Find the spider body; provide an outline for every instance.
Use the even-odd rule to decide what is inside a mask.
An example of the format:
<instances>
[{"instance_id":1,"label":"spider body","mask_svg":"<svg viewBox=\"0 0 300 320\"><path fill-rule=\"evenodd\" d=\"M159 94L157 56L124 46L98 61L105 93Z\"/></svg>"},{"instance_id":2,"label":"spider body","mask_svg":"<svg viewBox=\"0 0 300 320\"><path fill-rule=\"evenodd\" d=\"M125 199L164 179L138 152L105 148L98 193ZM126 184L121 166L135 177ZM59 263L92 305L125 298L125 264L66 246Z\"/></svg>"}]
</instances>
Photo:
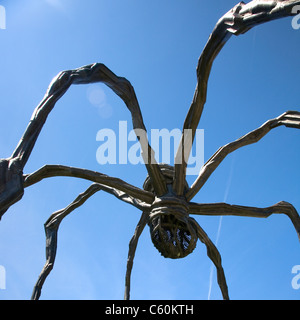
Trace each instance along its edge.
<instances>
[{"instance_id":1,"label":"spider body","mask_svg":"<svg viewBox=\"0 0 300 320\"><path fill-rule=\"evenodd\" d=\"M185 198L178 196L172 192L168 192L170 193L158 198L153 202L149 216L149 223L151 238L154 245L163 256L167 258L177 259L185 257L195 249L197 240L197 235L196 231L190 222L190 219L188 211L188 204Z\"/></svg>"},{"instance_id":2,"label":"spider body","mask_svg":"<svg viewBox=\"0 0 300 320\"><path fill-rule=\"evenodd\" d=\"M156 196L151 206L148 223L150 230L151 239L154 245L164 258L176 259L185 257L195 249L197 240L197 234L190 220L188 210L189 206L185 196L178 196L173 188L174 173L175 173L174 167L166 164L159 164L160 170L162 171L166 184L168 192L160 197ZM155 192L148 175L143 186L145 190ZM188 185L185 180L185 190L188 190Z\"/></svg>"}]
</instances>

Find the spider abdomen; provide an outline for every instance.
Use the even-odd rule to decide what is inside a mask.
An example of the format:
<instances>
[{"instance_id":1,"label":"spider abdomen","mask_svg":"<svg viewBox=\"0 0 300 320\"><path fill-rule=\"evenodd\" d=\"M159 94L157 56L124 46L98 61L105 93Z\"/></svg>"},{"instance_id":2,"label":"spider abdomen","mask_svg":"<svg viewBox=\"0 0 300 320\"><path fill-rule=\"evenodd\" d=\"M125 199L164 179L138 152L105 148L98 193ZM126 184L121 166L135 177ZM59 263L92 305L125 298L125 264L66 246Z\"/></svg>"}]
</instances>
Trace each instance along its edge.
<instances>
[{"instance_id":1,"label":"spider abdomen","mask_svg":"<svg viewBox=\"0 0 300 320\"><path fill-rule=\"evenodd\" d=\"M162 255L167 258L177 259L185 257L195 249L197 240L197 234L190 222L186 204L184 200L170 195L167 195L157 199L153 204L149 217L149 223L151 238L154 245Z\"/></svg>"},{"instance_id":2,"label":"spider abdomen","mask_svg":"<svg viewBox=\"0 0 300 320\"><path fill-rule=\"evenodd\" d=\"M189 254L195 249L197 240L196 234L194 230L188 222L183 221L174 215L170 214L160 214L162 215L157 215L150 220L149 224L152 242L157 249L165 258L169 258L176 259L185 257Z\"/></svg>"}]
</instances>

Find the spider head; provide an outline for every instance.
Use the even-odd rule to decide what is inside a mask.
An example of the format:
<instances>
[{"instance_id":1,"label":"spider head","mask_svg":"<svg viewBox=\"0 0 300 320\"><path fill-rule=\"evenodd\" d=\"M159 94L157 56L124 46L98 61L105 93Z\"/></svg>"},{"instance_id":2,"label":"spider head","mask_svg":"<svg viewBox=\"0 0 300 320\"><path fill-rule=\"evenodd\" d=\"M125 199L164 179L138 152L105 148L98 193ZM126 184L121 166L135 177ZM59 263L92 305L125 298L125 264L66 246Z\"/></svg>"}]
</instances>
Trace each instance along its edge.
<instances>
[{"instance_id":1,"label":"spider head","mask_svg":"<svg viewBox=\"0 0 300 320\"><path fill-rule=\"evenodd\" d=\"M166 164L160 164L160 169L162 172L167 183L168 193L160 197L156 197L152 205L148 223L153 244L164 257L169 258L176 259L185 257L195 249L197 240L197 233L194 228L188 213L188 206L185 198L176 195L172 188L174 173L174 167ZM155 193L149 176L148 175L143 186L145 190ZM186 181L185 188L188 189L188 185Z\"/></svg>"},{"instance_id":2,"label":"spider head","mask_svg":"<svg viewBox=\"0 0 300 320\"><path fill-rule=\"evenodd\" d=\"M169 258L176 259L185 257L195 249L197 240L197 234L194 228L190 222L190 219L184 205L175 198L167 201L164 199L155 203L150 214L149 223L151 238L154 245L164 258Z\"/></svg>"}]
</instances>

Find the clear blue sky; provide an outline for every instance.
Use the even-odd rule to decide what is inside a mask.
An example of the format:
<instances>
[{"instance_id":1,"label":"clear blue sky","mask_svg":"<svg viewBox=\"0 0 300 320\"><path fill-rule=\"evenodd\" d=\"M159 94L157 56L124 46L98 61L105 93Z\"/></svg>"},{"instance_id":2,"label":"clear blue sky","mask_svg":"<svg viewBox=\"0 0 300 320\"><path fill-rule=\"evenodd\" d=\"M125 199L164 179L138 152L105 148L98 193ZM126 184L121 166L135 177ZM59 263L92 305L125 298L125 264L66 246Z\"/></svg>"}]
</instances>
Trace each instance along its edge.
<instances>
[{"instance_id":1,"label":"clear blue sky","mask_svg":"<svg viewBox=\"0 0 300 320\"><path fill-rule=\"evenodd\" d=\"M0 158L9 157L20 139L36 106L42 98L51 80L59 71L101 61L118 75L126 77L135 88L147 129L181 128L196 86L196 67L199 56L217 20L238 2L229 0L190 1L168 0L163 1L113 0L17 0L0 2L6 9L6 30L0 30L1 49L0 54ZM214 63L209 83L207 103L199 126L205 133L205 159L209 158L219 147L236 139L287 110L300 110L299 90L300 50L300 31L292 30L290 17L258 27L241 36L231 38ZM140 216L140 211L101 191L64 220L60 228L58 251L54 269L44 285L41 299L122 299L129 241ZM223 217L218 242L231 299L300 299L300 291L291 287L293 265L300 265L300 245L292 224L285 215L276 215L266 219ZM122 101L103 85L95 86L73 86L57 104L42 131L32 154L25 168L25 173L33 172L45 164L61 164L92 169L124 180L141 188L147 172L143 165L99 165L96 160L96 151L100 144L96 139L97 132L104 127L118 131L119 120L128 120L128 129L131 129L130 115ZM241 149L226 158L194 200L200 202L220 202L261 207L269 206L283 200L291 202L300 211L300 150L300 131L283 127L274 130L258 143ZM0 223L0 264L6 269L6 290L0 290L0 299L28 299L45 261L45 238L43 225L51 213L68 205L77 195L88 187L90 183L73 178L52 178L26 189L24 197L7 212ZM175 260L162 258L153 246L147 226L140 239L133 268L131 298L136 299L208 299L212 262L207 258L205 246L199 242L195 251L185 259ZM213 241L216 241L220 221L219 217L195 217ZM210 299L222 299L215 272L212 277ZM96 89L101 94L97 104L92 104L90 92ZM188 180L191 184L197 176L189 176Z\"/></svg>"}]
</instances>

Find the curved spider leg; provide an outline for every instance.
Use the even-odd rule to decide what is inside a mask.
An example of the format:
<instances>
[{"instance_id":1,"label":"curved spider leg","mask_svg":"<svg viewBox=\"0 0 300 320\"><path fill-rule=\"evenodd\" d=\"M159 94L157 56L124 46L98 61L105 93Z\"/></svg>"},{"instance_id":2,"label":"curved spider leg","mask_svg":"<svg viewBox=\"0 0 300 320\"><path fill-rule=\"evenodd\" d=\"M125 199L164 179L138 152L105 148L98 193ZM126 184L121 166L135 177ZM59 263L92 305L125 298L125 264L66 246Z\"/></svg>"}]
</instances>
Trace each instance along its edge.
<instances>
[{"instance_id":1,"label":"curved spider leg","mask_svg":"<svg viewBox=\"0 0 300 320\"><path fill-rule=\"evenodd\" d=\"M129 184L118 178L112 177L90 170L72 167L59 165L45 165L33 173L28 175L24 176L24 187L28 187L46 178L60 176L66 176L80 178L88 180L108 186L124 192L130 196L146 203L147 204L151 204L154 200L154 195L150 192L146 191L134 186Z\"/></svg>"},{"instance_id":2,"label":"curved spider leg","mask_svg":"<svg viewBox=\"0 0 300 320\"><path fill-rule=\"evenodd\" d=\"M31 298L33 300L38 300L41 294L42 287L47 277L50 273L53 268L55 260L57 248L57 235L59 226L64 217L80 206L90 197L95 193L101 189L100 185L92 184L85 192L81 194L69 205L65 208L61 210L54 212L49 218L44 225L46 237L46 262L40 275L34 287L33 292Z\"/></svg>"},{"instance_id":3,"label":"curved spider leg","mask_svg":"<svg viewBox=\"0 0 300 320\"><path fill-rule=\"evenodd\" d=\"M210 176L219 165L223 161L227 155L236 150L244 146L255 143L264 137L268 132L277 127L283 125L287 127L300 128L300 112L296 111L287 111L278 117L274 119L269 120L260 127L258 129L254 130L238 139L237 140L227 144L217 150L214 154L204 165L201 169L199 175L186 194L187 201L190 201L197 193L202 187Z\"/></svg>"},{"instance_id":4,"label":"curved spider leg","mask_svg":"<svg viewBox=\"0 0 300 320\"><path fill-rule=\"evenodd\" d=\"M19 144L13 154L14 157L17 157L25 164L32 150L40 132L49 114L54 107L56 102L61 98L72 84L86 84L98 82L104 83L116 93L124 102L131 113L134 131L138 131L138 138L142 141L141 146L148 172L151 177L156 191L160 194L166 190L164 180L159 168L156 163L154 157L154 152L149 145L141 111L139 105L134 89L128 80L115 74L103 64L99 63L94 63L77 69L64 71L60 72L51 82L44 98L34 111L29 124ZM143 131L143 137L140 136Z\"/></svg>"},{"instance_id":5,"label":"curved spider leg","mask_svg":"<svg viewBox=\"0 0 300 320\"><path fill-rule=\"evenodd\" d=\"M213 215L224 216L228 215L237 216L251 217L260 218L266 218L273 214L286 214L290 219L297 233L300 242L300 217L297 211L293 205L287 202L282 201L271 206L264 208L250 207L246 206L232 205L225 203L200 204L196 203L189 203L189 214L204 215Z\"/></svg>"},{"instance_id":6,"label":"curved spider leg","mask_svg":"<svg viewBox=\"0 0 300 320\"><path fill-rule=\"evenodd\" d=\"M159 196L167 192L166 183L158 165L155 160L154 152L148 142L147 134L140 108L134 89L128 80L122 77L119 77L104 65L99 62L76 69L61 72L52 80L44 97L33 113L26 129L11 157L7 159L0 159L0 219L10 206L22 198L24 191L22 175L24 167L33 149L37 139L49 115L56 103L66 92L72 84L87 84L97 82L101 82L105 84L115 92L124 102L131 113L133 126L140 142L143 156L145 164L155 190Z\"/></svg>"},{"instance_id":7,"label":"curved spider leg","mask_svg":"<svg viewBox=\"0 0 300 320\"><path fill-rule=\"evenodd\" d=\"M137 225L133 236L130 241L129 245L129 249L127 262L127 266L125 280L125 290L124 299L129 301L130 297L130 285L131 273L133 265L133 262L139 238L145 227L148 221L149 216L148 212L144 211Z\"/></svg>"},{"instance_id":8,"label":"curved spider leg","mask_svg":"<svg viewBox=\"0 0 300 320\"><path fill-rule=\"evenodd\" d=\"M264 0L260 1L252 1L247 4L240 2L218 20L199 58L197 68L197 84L191 105L188 111L183 127L181 140L175 158L175 176L173 188L179 195L183 195L185 180L187 163L196 132L203 110L206 101L207 93L207 85L213 62L223 47L232 35L239 35L246 32L257 25L273 20L297 14L291 9L296 5L300 4L300 0L288 1L275 1Z\"/></svg>"},{"instance_id":9,"label":"curved spider leg","mask_svg":"<svg viewBox=\"0 0 300 320\"><path fill-rule=\"evenodd\" d=\"M46 262L40 275L34 287L31 299L38 300L41 294L42 287L47 277L50 273L54 266L56 256L57 248L57 241L58 231L60 224L64 218L77 208L84 204L86 200L87 200L98 191L104 191L109 193L115 196L119 199L123 201L131 204L141 210L144 210L148 208L148 206L119 190L102 185L101 184L93 183L86 191L78 195L78 197L70 204L65 208L55 212L51 215L44 225L45 229L46 239Z\"/></svg>"},{"instance_id":10,"label":"curved spider leg","mask_svg":"<svg viewBox=\"0 0 300 320\"><path fill-rule=\"evenodd\" d=\"M217 270L217 280L222 293L223 299L225 300L229 300L228 288L227 286L225 274L223 269L221 260L221 256L217 248L216 247L205 232L200 226L195 219L191 218L189 218L195 227L199 240L206 245L207 249L207 256L211 259L215 266Z\"/></svg>"}]
</instances>

